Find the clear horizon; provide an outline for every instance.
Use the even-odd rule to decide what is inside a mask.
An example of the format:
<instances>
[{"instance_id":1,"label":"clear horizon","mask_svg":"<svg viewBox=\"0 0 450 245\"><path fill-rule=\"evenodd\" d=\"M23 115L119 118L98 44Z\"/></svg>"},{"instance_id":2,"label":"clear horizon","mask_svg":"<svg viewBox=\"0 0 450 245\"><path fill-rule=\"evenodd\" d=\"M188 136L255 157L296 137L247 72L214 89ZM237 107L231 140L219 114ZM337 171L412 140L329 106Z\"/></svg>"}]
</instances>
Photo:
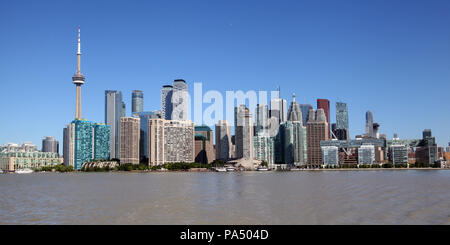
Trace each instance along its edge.
<instances>
[{"instance_id":1,"label":"clear horizon","mask_svg":"<svg viewBox=\"0 0 450 245\"><path fill-rule=\"evenodd\" d=\"M59 141L62 154L62 129L73 120L75 112L75 87L71 79L76 69L77 28L81 25L82 73L87 77L82 89L82 114L88 121L104 123L104 90L119 90L123 93L127 115L131 115L131 94L133 90L142 90L144 94L144 111L160 110L160 88L178 78L186 80L192 96L195 82L201 82L205 91L216 90L224 94L228 90L262 90L271 91L281 86L281 97L290 103L295 92L297 102L311 104L315 109L317 98L330 99L330 123L335 122L335 102L347 102L351 137L365 132L365 111L372 110L375 122L380 123L380 133L385 133L390 140L395 132L402 138L422 138L422 130L430 128L440 146L447 146L450 140L448 92L450 88L450 1L375 1L370 3L355 1L276 1L230 1L222 2L200 1L154 1L150 2L128 1L63 1L2 1L0 5L0 31L5 34L0 40L2 79L3 88L0 93L5 115L1 121L0 144L31 142L40 148L44 136L53 136Z\"/></svg>"}]
</instances>

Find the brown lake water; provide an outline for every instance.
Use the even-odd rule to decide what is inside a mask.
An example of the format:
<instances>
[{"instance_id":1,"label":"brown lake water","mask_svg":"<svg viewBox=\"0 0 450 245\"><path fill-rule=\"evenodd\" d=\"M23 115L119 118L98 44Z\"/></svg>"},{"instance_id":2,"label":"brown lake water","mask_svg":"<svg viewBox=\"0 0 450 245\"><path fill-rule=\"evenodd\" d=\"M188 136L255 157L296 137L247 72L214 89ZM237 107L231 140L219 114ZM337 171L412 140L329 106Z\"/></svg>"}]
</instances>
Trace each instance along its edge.
<instances>
[{"instance_id":1,"label":"brown lake water","mask_svg":"<svg viewBox=\"0 0 450 245\"><path fill-rule=\"evenodd\" d=\"M186 173L64 173L0 174L0 224L209 224L390 224L450 224L450 171L415 170L382 171L333 171L287 172Z\"/></svg>"}]
</instances>

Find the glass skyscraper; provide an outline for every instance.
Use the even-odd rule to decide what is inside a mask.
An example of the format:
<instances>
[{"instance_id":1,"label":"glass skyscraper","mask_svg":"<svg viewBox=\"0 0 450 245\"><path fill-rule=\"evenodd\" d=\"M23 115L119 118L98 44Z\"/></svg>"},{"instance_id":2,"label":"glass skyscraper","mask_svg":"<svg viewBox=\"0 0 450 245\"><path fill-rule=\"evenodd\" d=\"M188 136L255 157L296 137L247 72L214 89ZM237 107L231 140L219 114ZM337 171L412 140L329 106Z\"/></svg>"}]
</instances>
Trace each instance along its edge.
<instances>
[{"instance_id":1,"label":"glass skyscraper","mask_svg":"<svg viewBox=\"0 0 450 245\"><path fill-rule=\"evenodd\" d=\"M74 139L74 170L78 170L82 168L83 163L91 161L93 157L93 123L82 119L77 119L72 122L74 125L75 132L74 133L75 138Z\"/></svg>"},{"instance_id":2,"label":"glass skyscraper","mask_svg":"<svg viewBox=\"0 0 450 245\"><path fill-rule=\"evenodd\" d=\"M105 93L105 124L110 126L110 158L114 158L119 159L120 157L120 117L123 117L125 115L124 106L125 108L122 98L122 94L120 91L110 90L106 90Z\"/></svg>"},{"instance_id":3,"label":"glass skyscraper","mask_svg":"<svg viewBox=\"0 0 450 245\"><path fill-rule=\"evenodd\" d=\"M93 159L98 160L109 160L110 158L110 126L103 124L95 124L93 125L94 133L94 141L93 139L94 145L94 155Z\"/></svg>"},{"instance_id":4,"label":"glass skyscraper","mask_svg":"<svg viewBox=\"0 0 450 245\"><path fill-rule=\"evenodd\" d=\"M148 158L148 120L150 119L154 119L161 118L162 116L160 111L152 111L150 112L141 112L137 113L140 119L140 141L139 145L140 151L140 156L141 160L144 158Z\"/></svg>"},{"instance_id":5,"label":"glass skyscraper","mask_svg":"<svg viewBox=\"0 0 450 245\"><path fill-rule=\"evenodd\" d=\"M306 126L309 116L309 110L313 109L313 107L309 104L300 104L299 106L302 113L302 123L305 127Z\"/></svg>"},{"instance_id":6,"label":"glass skyscraper","mask_svg":"<svg viewBox=\"0 0 450 245\"><path fill-rule=\"evenodd\" d=\"M138 113L143 112L143 92L139 90L134 90L132 93L132 115L136 115Z\"/></svg>"},{"instance_id":7,"label":"glass skyscraper","mask_svg":"<svg viewBox=\"0 0 450 245\"><path fill-rule=\"evenodd\" d=\"M340 102L336 102L336 128L339 129L349 129L348 116L347 104L345 103Z\"/></svg>"}]
</instances>

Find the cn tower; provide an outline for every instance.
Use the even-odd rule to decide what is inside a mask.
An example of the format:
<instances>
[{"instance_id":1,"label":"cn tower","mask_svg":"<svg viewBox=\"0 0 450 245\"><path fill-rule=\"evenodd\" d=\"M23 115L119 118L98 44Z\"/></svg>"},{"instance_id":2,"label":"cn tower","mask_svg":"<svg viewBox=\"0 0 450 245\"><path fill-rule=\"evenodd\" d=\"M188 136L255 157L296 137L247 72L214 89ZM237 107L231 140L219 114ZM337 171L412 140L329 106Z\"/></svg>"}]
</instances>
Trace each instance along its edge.
<instances>
[{"instance_id":1,"label":"cn tower","mask_svg":"<svg viewBox=\"0 0 450 245\"><path fill-rule=\"evenodd\" d=\"M75 119L81 119L81 85L83 85L86 78L82 75L81 70L81 55L80 34L80 26L78 29L78 40L77 61L77 69L76 73L72 78L73 82L76 86L76 108Z\"/></svg>"}]
</instances>

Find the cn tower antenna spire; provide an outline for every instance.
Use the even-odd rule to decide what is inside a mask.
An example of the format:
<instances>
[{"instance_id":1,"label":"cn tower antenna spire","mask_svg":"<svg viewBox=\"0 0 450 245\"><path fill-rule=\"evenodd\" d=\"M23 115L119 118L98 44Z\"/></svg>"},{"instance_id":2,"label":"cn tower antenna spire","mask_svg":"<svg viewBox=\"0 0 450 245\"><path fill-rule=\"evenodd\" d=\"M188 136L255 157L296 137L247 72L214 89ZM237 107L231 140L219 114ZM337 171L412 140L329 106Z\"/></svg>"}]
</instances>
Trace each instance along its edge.
<instances>
[{"instance_id":1,"label":"cn tower antenna spire","mask_svg":"<svg viewBox=\"0 0 450 245\"><path fill-rule=\"evenodd\" d=\"M81 72L81 50L80 31L80 27L78 27L78 36L77 57L77 69L75 74L72 78L73 83L76 85L76 106L75 119L81 119L81 87L84 83L85 79Z\"/></svg>"}]
</instances>

